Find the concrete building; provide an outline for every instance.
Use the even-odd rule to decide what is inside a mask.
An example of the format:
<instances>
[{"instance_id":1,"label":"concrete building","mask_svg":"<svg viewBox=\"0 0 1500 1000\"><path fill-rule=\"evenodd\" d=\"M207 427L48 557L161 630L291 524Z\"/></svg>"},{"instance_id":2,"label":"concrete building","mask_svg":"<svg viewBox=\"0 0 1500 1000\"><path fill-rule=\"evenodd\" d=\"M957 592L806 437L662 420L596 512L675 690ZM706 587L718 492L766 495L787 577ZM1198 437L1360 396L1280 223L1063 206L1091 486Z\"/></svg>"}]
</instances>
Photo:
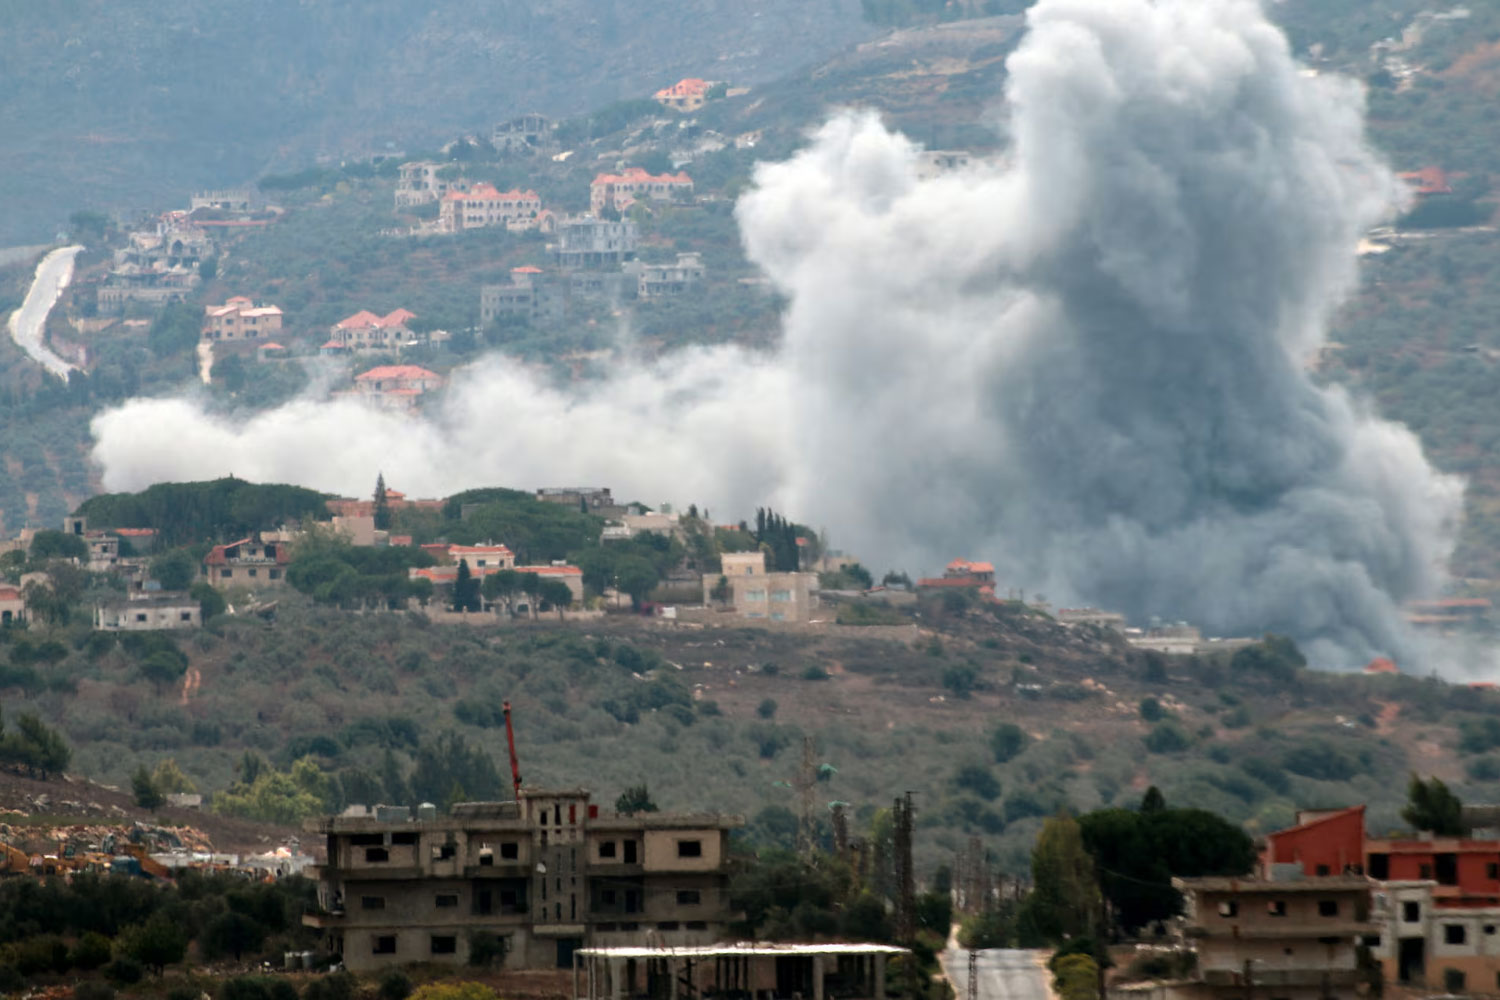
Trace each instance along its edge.
<instances>
[{"instance_id":1,"label":"concrete building","mask_svg":"<svg viewBox=\"0 0 1500 1000\"><path fill-rule=\"evenodd\" d=\"M201 569L204 579L217 587L238 585L253 587L278 586L283 585L285 568L290 561L289 546L283 543L246 538L233 543L213 547L205 557Z\"/></svg>"},{"instance_id":2,"label":"concrete building","mask_svg":"<svg viewBox=\"0 0 1500 1000\"><path fill-rule=\"evenodd\" d=\"M449 190L440 200L439 208L438 231L452 233L468 229L498 226L517 231L533 228L541 211L541 200L535 191L514 189L503 193L490 184L481 182L473 185L466 190Z\"/></svg>"},{"instance_id":3,"label":"concrete building","mask_svg":"<svg viewBox=\"0 0 1500 1000\"><path fill-rule=\"evenodd\" d=\"M1088 606L1087 608L1064 608L1057 611L1055 617L1060 623L1068 625L1088 625L1120 631L1126 627L1126 618L1122 613L1106 611Z\"/></svg>"},{"instance_id":4,"label":"concrete building","mask_svg":"<svg viewBox=\"0 0 1500 1000\"><path fill-rule=\"evenodd\" d=\"M1370 919L1371 882L1362 876L1335 875L1282 881L1247 878L1174 878L1172 885L1184 894L1183 932L1198 955L1195 978L1173 990L1174 995L1204 999L1242 1000L1247 994L1279 1000L1326 1000L1362 996L1357 946L1376 930Z\"/></svg>"},{"instance_id":5,"label":"concrete building","mask_svg":"<svg viewBox=\"0 0 1500 1000\"><path fill-rule=\"evenodd\" d=\"M447 180L440 174L450 165L431 161L412 161L400 165L398 169L398 179L394 197L396 209L412 207L441 199L454 187L461 182Z\"/></svg>"},{"instance_id":6,"label":"concrete building","mask_svg":"<svg viewBox=\"0 0 1500 1000\"><path fill-rule=\"evenodd\" d=\"M251 195L248 189L220 189L192 193L190 200L190 211L196 211L201 209L235 213L247 213L251 211L252 205Z\"/></svg>"},{"instance_id":7,"label":"concrete building","mask_svg":"<svg viewBox=\"0 0 1500 1000\"><path fill-rule=\"evenodd\" d=\"M553 487L537 489L535 496L536 501L563 504L585 512L607 517L618 517L630 512L628 508L616 504L608 487L599 488L591 487Z\"/></svg>"},{"instance_id":8,"label":"concrete building","mask_svg":"<svg viewBox=\"0 0 1500 1000\"><path fill-rule=\"evenodd\" d=\"M641 299L680 295L702 282L705 272L700 253L694 252L678 253L675 263L649 264L638 262L630 266L635 270L637 283L637 295Z\"/></svg>"},{"instance_id":9,"label":"concrete building","mask_svg":"<svg viewBox=\"0 0 1500 1000\"><path fill-rule=\"evenodd\" d=\"M635 259L639 241L638 226L631 220L608 221L589 214L562 219L557 225L557 241L549 247L558 265L564 268L594 268L620 264Z\"/></svg>"},{"instance_id":10,"label":"concrete building","mask_svg":"<svg viewBox=\"0 0 1500 1000\"><path fill-rule=\"evenodd\" d=\"M551 124L547 117L536 113L526 113L497 124L491 132L490 142L497 152L510 153L536 153L552 148L555 144L552 139Z\"/></svg>"},{"instance_id":11,"label":"concrete building","mask_svg":"<svg viewBox=\"0 0 1500 1000\"><path fill-rule=\"evenodd\" d=\"M228 299L225 304L205 306L204 319L201 334L205 341L241 341L258 340L281 332L283 327L283 314L281 309L275 305L257 306L248 297L236 296Z\"/></svg>"},{"instance_id":12,"label":"concrete building","mask_svg":"<svg viewBox=\"0 0 1500 1000\"><path fill-rule=\"evenodd\" d=\"M818 605L816 572L767 572L764 552L757 550L752 552L726 553L721 556L721 574L705 573L702 579L705 605L728 603L737 616L749 620L761 620L781 622L807 622Z\"/></svg>"},{"instance_id":13,"label":"concrete building","mask_svg":"<svg viewBox=\"0 0 1500 1000\"><path fill-rule=\"evenodd\" d=\"M682 815L651 813L634 816L603 815L585 790L522 789L517 802L457 804L445 818L430 806L420 807L414 821L401 809L377 808L374 815L352 812L315 822L312 828L326 837L327 863L316 868L320 911L303 922L326 932L326 945L354 973L415 961L463 966L476 939L489 935L503 950L507 968L573 968L575 953L583 947L707 945L721 938L730 922L728 836L744 819L716 814Z\"/></svg>"},{"instance_id":14,"label":"concrete building","mask_svg":"<svg viewBox=\"0 0 1500 1000\"><path fill-rule=\"evenodd\" d=\"M591 211L598 215L609 209L623 213L639 200L669 201L693 195L694 181L685 173L653 175L641 167L627 167L620 174L602 173L597 175L591 184Z\"/></svg>"},{"instance_id":15,"label":"concrete building","mask_svg":"<svg viewBox=\"0 0 1500 1000\"><path fill-rule=\"evenodd\" d=\"M183 592L157 592L131 594L128 600L96 604L93 628L104 631L144 631L190 629L200 627L202 623L200 602Z\"/></svg>"},{"instance_id":16,"label":"concrete building","mask_svg":"<svg viewBox=\"0 0 1500 1000\"><path fill-rule=\"evenodd\" d=\"M851 943L795 944L760 942L736 942L713 945L677 948L647 947L584 948L575 954L573 1000L623 1000L628 997L741 997L745 998L800 997L806 1000L884 1000L886 993L886 961L907 951L890 945Z\"/></svg>"},{"instance_id":17,"label":"concrete building","mask_svg":"<svg viewBox=\"0 0 1500 1000\"><path fill-rule=\"evenodd\" d=\"M564 296L555 280L538 268L531 266L512 267L509 284L482 286L480 300L480 321L482 326L489 326L503 317L519 317L535 322L561 320L564 310Z\"/></svg>"},{"instance_id":18,"label":"concrete building","mask_svg":"<svg viewBox=\"0 0 1500 1000\"><path fill-rule=\"evenodd\" d=\"M184 300L201 281L199 267L204 259L215 254L214 245L202 228L188 219L186 212L176 211L163 214L151 228L132 232L125 247L114 252L112 266L96 293L97 306L102 313L117 313L129 302L139 302L155 305Z\"/></svg>"}]
</instances>

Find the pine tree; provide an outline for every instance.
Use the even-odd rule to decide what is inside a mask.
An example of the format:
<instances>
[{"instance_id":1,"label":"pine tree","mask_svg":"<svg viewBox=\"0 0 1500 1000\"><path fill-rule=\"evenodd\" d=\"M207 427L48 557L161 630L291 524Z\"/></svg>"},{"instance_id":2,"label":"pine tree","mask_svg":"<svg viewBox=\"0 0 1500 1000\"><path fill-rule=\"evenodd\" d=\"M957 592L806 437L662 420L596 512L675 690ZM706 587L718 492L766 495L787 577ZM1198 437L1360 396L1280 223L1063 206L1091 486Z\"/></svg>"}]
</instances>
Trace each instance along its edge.
<instances>
[{"instance_id":1,"label":"pine tree","mask_svg":"<svg viewBox=\"0 0 1500 1000\"><path fill-rule=\"evenodd\" d=\"M383 472L378 472L374 495L374 506L373 511L375 530L389 530L391 518Z\"/></svg>"}]
</instances>

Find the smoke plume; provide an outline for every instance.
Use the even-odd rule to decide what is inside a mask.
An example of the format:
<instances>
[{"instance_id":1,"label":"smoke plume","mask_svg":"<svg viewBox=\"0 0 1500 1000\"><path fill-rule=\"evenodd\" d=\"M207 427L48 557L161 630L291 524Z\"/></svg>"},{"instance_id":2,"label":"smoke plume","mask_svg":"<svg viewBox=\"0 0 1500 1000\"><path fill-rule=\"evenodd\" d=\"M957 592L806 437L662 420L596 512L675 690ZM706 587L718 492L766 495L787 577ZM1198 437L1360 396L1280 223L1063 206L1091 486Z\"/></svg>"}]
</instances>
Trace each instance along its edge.
<instances>
[{"instance_id":1,"label":"smoke plume","mask_svg":"<svg viewBox=\"0 0 1500 1000\"><path fill-rule=\"evenodd\" d=\"M549 388L503 359L487 359L459 376L441 410L421 422L371 414L351 403L302 402L231 425L180 401L135 401L96 420L97 458L112 489L226 471L365 493L377 467L403 489L432 493L483 483L608 482L630 496L692 499L730 515L770 500L876 565L928 569L960 554L994 560L1000 583L1149 617L1192 620L1214 634L1281 631L1304 641L1316 663L1349 668L1375 653L1410 654L1397 605L1440 584L1460 508L1461 483L1433 472L1409 431L1372 415L1340 389L1316 386L1303 364L1323 341L1330 312L1353 288L1357 235L1393 210L1400 188L1364 139L1362 93L1352 81L1302 72L1280 32L1247 0L1039 0L1009 67L1002 122L1010 142L1003 161L919 180L919 149L868 114L837 114L789 161L763 165L736 209L747 251L788 297L782 344L768 357L721 349L689 351L569 389Z\"/></svg>"}]
</instances>

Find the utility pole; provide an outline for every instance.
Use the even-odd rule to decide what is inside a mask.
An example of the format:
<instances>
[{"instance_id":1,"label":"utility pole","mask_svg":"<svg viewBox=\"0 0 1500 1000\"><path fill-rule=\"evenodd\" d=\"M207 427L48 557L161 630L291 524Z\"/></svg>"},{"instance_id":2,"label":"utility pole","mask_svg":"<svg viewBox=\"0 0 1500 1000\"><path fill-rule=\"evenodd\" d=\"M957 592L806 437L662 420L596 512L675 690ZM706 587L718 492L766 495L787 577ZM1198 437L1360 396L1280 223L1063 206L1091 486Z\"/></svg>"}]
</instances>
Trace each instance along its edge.
<instances>
[{"instance_id":1,"label":"utility pole","mask_svg":"<svg viewBox=\"0 0 1500 1000\"><path fill-rule=\"evenodd\" d=\"M971 948L968 953L968 963L967 1000L978 1000L978 970L977 951Z\"/></svg>"},{"instance_id":2,"label":"utility pole","mask_svg":"<svg viewBox=\"0 0 1500 1000\"><path fill-rule=\"evenodd\" d=\"M915 915L915 898L912 843L912 793L908 791L904 796L896 799L893 809L894 817L894 850L898 877L897 884L897 937L904 946L912 949L916 938ZM902 963L906 971L906 999L913 1000L917 995L917 969L911 955Z\"/></svg>"}]
</instances>

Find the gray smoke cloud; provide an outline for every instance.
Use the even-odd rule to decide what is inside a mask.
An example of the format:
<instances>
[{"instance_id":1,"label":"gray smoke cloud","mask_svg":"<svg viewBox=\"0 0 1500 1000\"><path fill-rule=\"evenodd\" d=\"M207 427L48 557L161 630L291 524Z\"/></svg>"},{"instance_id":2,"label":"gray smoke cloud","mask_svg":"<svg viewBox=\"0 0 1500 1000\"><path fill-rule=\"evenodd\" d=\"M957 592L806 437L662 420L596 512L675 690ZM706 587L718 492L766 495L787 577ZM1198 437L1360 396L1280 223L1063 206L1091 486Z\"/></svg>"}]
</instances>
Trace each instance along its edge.
<instances>
[{"instance_id":1,"label":"gray smoke cloud","mask_svg":"<svg viewBox=\"0 0 1500 1000\"><path fill-rule=\"evenodd\" d=\"M1412 658L1398 602L1439 587L1460 512L1462 483L1433 472L1410 432L1375 416L1341 390L1315 385L1302 363L1323 341L1330 312L1353 288L1357 235L1394 208L1400 188L1364 139L1362 93L1352 81L1304 73L1256 4L1239 0L1041 0L1028 14L1028 34L1010 60L1003 122L1010 142L1004 160L921 181L918 148L868 114L837 114L790 161L763 165L736 209L747 251L789 298L782 344L770 357L716 348L630 365L602 382L555 390L503 359L488 359L460 376L440 411L417 423L310 400L239 424L207 419L188 401L135 401L96 420L97 457L112 488L224 470L364 492L376 466L410 492L498 482L611 481L633 495L691 498L727 515L770 500L878 566L935 567L957 553L994 560L1001 583L1149 617L1186 618L1217 634L1288 632L1323 666L1355 667L1377 652Z\"/></svg>"}]
</instances>

